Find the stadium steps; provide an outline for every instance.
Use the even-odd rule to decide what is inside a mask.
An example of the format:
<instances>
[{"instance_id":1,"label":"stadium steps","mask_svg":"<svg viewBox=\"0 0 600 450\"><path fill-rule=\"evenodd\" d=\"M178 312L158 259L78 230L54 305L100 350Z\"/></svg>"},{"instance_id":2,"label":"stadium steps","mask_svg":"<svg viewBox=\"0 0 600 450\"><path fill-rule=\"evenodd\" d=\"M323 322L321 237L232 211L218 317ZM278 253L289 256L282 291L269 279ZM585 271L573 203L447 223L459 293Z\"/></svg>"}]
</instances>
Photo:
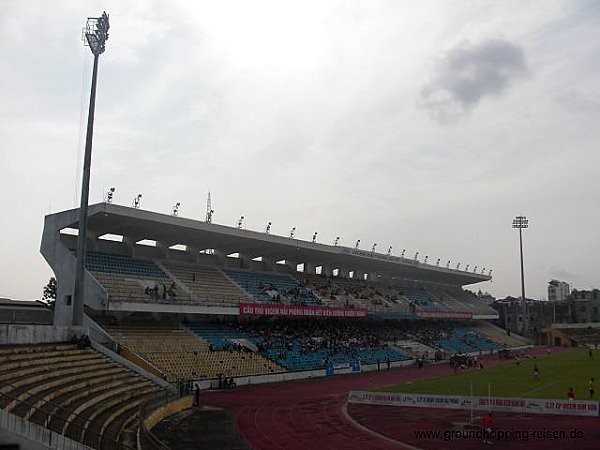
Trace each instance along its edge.
<instances>
[{"instance_id":1,"label":"stadium steps","mask_svg":"<svg viewBox=\"0 0 600 450\"><path fill-rule=\"evenodd\" d=\"M458 300L447 294L441 294L437 296L440 302L441 303L446 306L449 310L461 312L472 312L472 309L470 308L462 302Z\"/></svg>"},{"instance_id":2,"label":"stadium steps","mask_svg":"<svg viewBox=\"0 0 600 450\"><path fill-rule=\"evenodd\" d=\"M507 335L505 330L495 325L485 321L477 321L476 323L470 326L478 332L485 335L490 339L502 345L512 347L526 345L530 344L530 341L526 338L515 333L511 333L511 336Z\"/></svg>"},{"instance_id":3,"label":"stadium steps","mask_svg":"<svg viewBox=\"0 0 600 450\"><path fill-rule=\"evenodd\" d=\"M0 406L18 416L37 424L80 441L85 440L95 445L100 445L100 433L106 434L102 445L104 449L119 448L118 442L125 440L135 449L133 437L139 407L162 389L145 379L90 349L79 349L74 345L61 344L53 346L31 346L0 349Z\"/></svg>"},{"instance_id":4,"label":"stadium steps","mask_svg":"<svg viewBox=\"0 0 600 450\"><path fill-rule=\"evenodd\" d=\"M77 425L73 430L75 434L74 439L79 441L93 448L99 448L100 440L101 435L107 436L112 440L118 440L120 432L114 435L104 434L105 429L118 415L127 413L135 415L144 402L145 403L150 395L159 391L161 388L150 386L133 392L128 395L120 396L116 398L112 398L107 402L105 401L102 409L84 410L82 416L87 420L83 425L80 418L76 419L81 426L81 431L79 435L76 434L80 429ZM65 435L69 436L68 429ZM99 433L92 430L100 430Z\"/></svg>"},{"instance_id":5,"label":"stadium steps","mask_svg":"<svg viewBox=\"0 0 600 450\"><path fill-rule=\"evenodd\" d=\"M53 381L42 383L22 393L12 402L5 409L21 417L28 418L34 413L33 409L38 402L35 401L42 396L62 395L66 390L73 394L73 386L77 386L85 393L93 393L94 389L88 387L89 383L85 381L77 383L72 383L78 381L76 377L61 377ZM107 389L106 384L101 387ZM33 407L26 406L33 403Z\"/></svg>"},{"instance_id":6,"label":"stadium steps","mask_svg":"<svg viewBox=\"0 0 600 450\"><path fill-rule=\"evenodd\" d=\"M78 367L48 373L34 374L29 377L23 377L16 380L11 380L10 384L6 384L0 388L0 392L4 394L9 394L13 399L34 390L38 387L48 383L58 382L57 384L67 383L83 379L92 378L100 374L104 375L122 369L112 368L104 362L87 366L82 370ZM10 408L14 407L15 400L6 401L6 396L0 405L4 409L11 410Z\"/></svg>"},{"instance_id":7,"label":"stadium steps","mask_svg":"<svg viewBox=\"0 0 600 450\"><path fill-rule=\"evenodd\" d=\"M66 408L71 404L76 401L87 396L94 394L106 387L112 387L117 386L130 376L129 372L112 376L107 379L99 379L71 384L59 390L51 389L40 398L32 407L25 418L35 423L42 424L48 415L53 413L58 408Z\"/></svg>"}]
</instances>

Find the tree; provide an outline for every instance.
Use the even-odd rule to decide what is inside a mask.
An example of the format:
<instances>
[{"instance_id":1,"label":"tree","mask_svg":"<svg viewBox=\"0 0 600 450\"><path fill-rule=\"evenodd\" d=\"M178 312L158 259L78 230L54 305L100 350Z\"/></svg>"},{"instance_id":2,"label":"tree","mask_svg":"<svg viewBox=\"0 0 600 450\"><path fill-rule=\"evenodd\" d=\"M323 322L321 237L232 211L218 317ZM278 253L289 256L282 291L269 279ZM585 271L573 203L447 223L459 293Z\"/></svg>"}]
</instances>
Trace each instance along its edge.
<instances>
[{"instance_id":1,"label":"tree","mask_svg":"<svg viewBox=\"0 0 600 450\"><path fill-rule=\"evenodd\" d=\"M43 289L43 300L51 307L53 307L56 300L57 292L57 288L56 281L55 277L51 277L47 285Z\"/></svg>"}]
</instances>

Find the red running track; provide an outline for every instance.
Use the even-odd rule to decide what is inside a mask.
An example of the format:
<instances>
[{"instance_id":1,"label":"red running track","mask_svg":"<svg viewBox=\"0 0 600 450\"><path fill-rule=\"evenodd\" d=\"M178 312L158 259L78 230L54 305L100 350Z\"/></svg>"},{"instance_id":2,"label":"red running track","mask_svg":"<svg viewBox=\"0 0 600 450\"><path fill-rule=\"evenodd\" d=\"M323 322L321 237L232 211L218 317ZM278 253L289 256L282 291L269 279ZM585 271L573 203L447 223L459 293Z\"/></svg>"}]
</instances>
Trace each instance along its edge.
<instances>
[{"instance_id":1,"label":"red running track","mask_svg":"<svg viewBox=\"0 0 600 450\"><path fill-rule=\"evenodd\" d=\"M423 370L412 367L308 380L244 387L229 391L211 392L203 394L203 404L226 408L234 412L240 433L256 450L285 449L295 450L316 449L373 449L424 448L430 449L457 448L480 448L483 444L476 442L470 447L462 445L448 445L442 441L415 441L412 432L415 426L444 428L453 420L447 411L433 416L431 409L428 416L405 415L408 410L399 408L365 407L369 405L351 405L348 409L354 420L345 415L343 408L350 390L365 390L398 384L403 382L449 374L453 372L448 364L426 366ZM573 441L563 441L561 446L554 447L550 441L544 441L543 449L563 448L572 445ZM546 418L532 419L528 416L533 427L541 428ZM494 357L486 357L486 367L504 362ZM500 442L497 448L529 448L530 441L526 444L519 442L517 447L509 447ZM582 418L566 418L579 425ZM586 432L584 442L589 442L592 436ZM592 417L591 421L598 429L598 420ZM578 450L588 448L577 444ZM600 442L600 437L592 441ZM439 419L429 420L430 416Z\"/></svg>"}]
</instances>

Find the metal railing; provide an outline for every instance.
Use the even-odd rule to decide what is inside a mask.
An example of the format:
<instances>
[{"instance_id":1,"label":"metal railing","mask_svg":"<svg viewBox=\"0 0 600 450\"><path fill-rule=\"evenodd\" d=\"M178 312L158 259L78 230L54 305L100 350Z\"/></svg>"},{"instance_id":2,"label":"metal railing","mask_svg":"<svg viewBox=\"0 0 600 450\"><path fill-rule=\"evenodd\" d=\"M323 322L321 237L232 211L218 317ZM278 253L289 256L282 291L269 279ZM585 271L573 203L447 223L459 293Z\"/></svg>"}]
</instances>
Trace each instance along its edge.
<instances>
[{"instance_id":1,"label":"metal railing","mask_svg":"<svg viewBox=\"0 0 600 450\"><path fill-rule=\"evenodd\" d=\"M144 403L140 409L139 415L138 440L138 449L143 450L170 450L169 446L165 444L153 434L152 430L146 424L147 419L158 409L180 398L182 396L166 390L163 390L162 394ZM181 389L178 394L186 394Z\"/></svg>"}]
</instances>

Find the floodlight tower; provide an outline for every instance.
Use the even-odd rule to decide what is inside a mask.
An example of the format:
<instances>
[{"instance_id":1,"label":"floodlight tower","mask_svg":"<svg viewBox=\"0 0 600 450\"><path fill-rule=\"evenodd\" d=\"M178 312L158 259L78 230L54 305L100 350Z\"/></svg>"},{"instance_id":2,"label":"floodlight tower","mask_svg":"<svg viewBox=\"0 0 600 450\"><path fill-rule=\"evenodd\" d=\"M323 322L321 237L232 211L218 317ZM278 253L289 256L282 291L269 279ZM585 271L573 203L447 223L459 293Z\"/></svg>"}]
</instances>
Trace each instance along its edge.
<instances>
[{"instance_id":1,"label":"floodlight tower","mask_svg":"<svg viewBox=\"0 0 600 450\"><path fill-rule=\"evenodd\" d=\"M512 227L519 230L520 257L521 279L521 285L523 316L523 330L528 332L529 328L529 323L527 315L527 306L525 294L524 270L523 255L522 230L528 228L528 219L524 216L518 216L513 219Z\"/></svg>"},{"instance_id":2,"label":"floodlight tower","mask_svg":"<svg viewBox=\"0 0 600 450\"><path fill-rule=\"evenodd\" d=\"M93 131L98 65L99 57L105 50L105 44L108 39L109 17L104 11L100 17L87 19L84 35L85 39L84 44L89 46L94 56L94 60L88 117L83 169L81 201L79 213L79 223L77 247L77 257L73 299L72 326L83 326L84 296L84 277L86 246L87 222L90 176Z\"/></svg>"}]
</instances>

